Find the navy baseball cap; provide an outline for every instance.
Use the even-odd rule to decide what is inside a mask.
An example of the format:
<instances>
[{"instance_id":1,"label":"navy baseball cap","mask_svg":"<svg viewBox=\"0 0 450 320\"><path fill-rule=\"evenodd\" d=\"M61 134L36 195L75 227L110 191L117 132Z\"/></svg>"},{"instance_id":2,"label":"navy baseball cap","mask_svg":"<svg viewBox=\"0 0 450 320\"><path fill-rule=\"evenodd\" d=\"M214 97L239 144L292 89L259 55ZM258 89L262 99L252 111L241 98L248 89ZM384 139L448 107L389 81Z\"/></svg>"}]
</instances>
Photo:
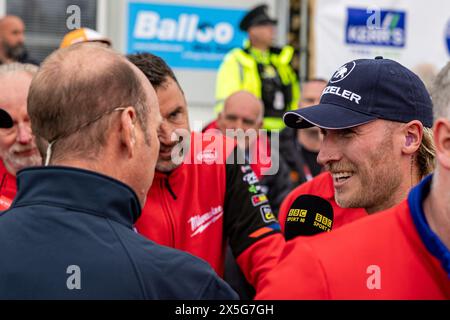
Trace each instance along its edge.
<instances>
[{"instance_id":1,"label":"navy baseball cap","mask_svg":"<svg viewBox=\"0 0 450 320\"><path fill-rule=\"evenodd\" d=\"M0 128L9 128L13 127L14 124L12 119L9 113L3 109L0 109Z\"/></svg>"},{"instance_id":2,"label":"navy baseball cap","mask_svg":"<svg viewBox=\"0 0 450 320\"><path fill-rule=\"evenodd\" d=\"M423 83L416 74L395 61L377 56L375 59L362 59L351 61L338 68L329 81L321 96L320 103L314 106L302 108L284 113L284 122L289 127L301 129L315 126L325 129L343 129L358 126L379 119L401 122L405 123L414 120L420 120L425 127L432 127L433 119L431 98Z\"/></svg>"}]
</instances>

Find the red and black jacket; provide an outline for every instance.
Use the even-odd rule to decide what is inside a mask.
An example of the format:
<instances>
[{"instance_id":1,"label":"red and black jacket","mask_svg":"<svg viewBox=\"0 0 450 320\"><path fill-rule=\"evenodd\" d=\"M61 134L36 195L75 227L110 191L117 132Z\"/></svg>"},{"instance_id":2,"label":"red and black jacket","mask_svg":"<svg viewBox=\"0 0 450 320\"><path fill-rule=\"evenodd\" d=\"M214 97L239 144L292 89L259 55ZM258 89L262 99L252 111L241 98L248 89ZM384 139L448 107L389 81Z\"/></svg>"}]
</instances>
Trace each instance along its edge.
<instances>
[{"instance_id":1,"label":"red and black jacket","mask_svg":"<svg viewBox=\"0 0 450 320\"><path fill-rule=\"evenodd\" d=\"M156 172L154 181L148 193L147 201L136 227L141 234L160 244L186 251L209 262L219 275L223 275L225 248L228 241L238 262L248 281L257 288L257 284L275 264L284 246L284 240L279 230L279 224L270 207L267 197L261 192L257 177L249 165L241 164L231 161L235 154L236 148L233 141L221 135L207 135L194 132L191 136L191 147L183 164L169 174Z\"/></svg>"}]
</instances>

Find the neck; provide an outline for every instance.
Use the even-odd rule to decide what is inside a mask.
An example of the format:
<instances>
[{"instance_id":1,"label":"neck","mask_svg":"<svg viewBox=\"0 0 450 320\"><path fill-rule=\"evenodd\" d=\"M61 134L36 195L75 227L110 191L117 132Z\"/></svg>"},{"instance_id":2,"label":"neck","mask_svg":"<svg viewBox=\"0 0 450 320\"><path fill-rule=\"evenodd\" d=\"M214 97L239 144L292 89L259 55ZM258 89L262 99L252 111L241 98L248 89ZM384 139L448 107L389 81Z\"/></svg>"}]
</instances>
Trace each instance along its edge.
<instances>
[{"instance_id":1,"label":"neck","mask_svg":"<svg viewBox=\"0 0 450 320\"><path fill-rule=\"evenodd\" d=\"M450 182L446 179L436 171L433 178L431 189L429 195L424 199L423 207L426 220L429 226L433 231L448 248L450 248L450 200L448 196L448 191L450 188Z\"/></svg>"},{"instance_id":2,"label":"neck","mask_svg":"<svg viewBox=\"0 0 450 320\"><path fill-rule=\"evenodd\" d=\"M105 170L102 170L101 166L99 163L92 161L86 161L75 159L63 159L65 160L51 162L50 165L60 166L64 166L78 168L87 170L100 173L108 176L115 177Z\"/></svg>"},{"instance_id":3,"label":"neck","mask_svg":"<svg viewBox=\"0 0 450 320\"><path fill-rule=\"evenodd\" d=\"M372 207L366 207L365 209L369 214L376 213L389 209L397 205L407 198L408 194L412 187L413 187L420 182L422 178L419 174L419 168L413 164L412 171L410 165L401 175L398 185L395 181L391 181L387 182L393 187L393 192L389 193L389 198L383 201L376 201Z\"/></svg>"},{"instance_id":4,"label":"neck","mask_svg":"<svg viewBox=\"0 0 450 320\"><path fill-rule=\"evenodd\" d=\"M319 152L321 144L321 140L320 139L318 130L314 130L317 128L313 128L311 129L307 129L297 130L297 139L300 144L307 150L311 152Z\"/></svg>"}]
</instances>

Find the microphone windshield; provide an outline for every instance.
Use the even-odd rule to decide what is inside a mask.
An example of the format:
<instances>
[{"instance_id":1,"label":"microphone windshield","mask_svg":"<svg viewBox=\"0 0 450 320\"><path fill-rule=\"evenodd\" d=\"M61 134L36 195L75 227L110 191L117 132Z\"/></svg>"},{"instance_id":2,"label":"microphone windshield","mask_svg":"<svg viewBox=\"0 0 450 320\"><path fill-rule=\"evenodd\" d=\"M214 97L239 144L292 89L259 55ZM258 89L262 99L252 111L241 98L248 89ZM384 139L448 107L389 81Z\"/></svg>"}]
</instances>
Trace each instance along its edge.
<instances>
[{"instance_id":1,"label":"microphone windshield","mask_svg":"<svg viewBox=\"0 0 450 320\"><path fill-rule=\"evenodd\" d=\"M332 228L334 215L332 205L326 200L318 196L310 195L300 195L292 204L286 217L285 226L285 239L290 240L298 236L309 236L324 232L329 232Z\"/></svg>"}]
</instances>

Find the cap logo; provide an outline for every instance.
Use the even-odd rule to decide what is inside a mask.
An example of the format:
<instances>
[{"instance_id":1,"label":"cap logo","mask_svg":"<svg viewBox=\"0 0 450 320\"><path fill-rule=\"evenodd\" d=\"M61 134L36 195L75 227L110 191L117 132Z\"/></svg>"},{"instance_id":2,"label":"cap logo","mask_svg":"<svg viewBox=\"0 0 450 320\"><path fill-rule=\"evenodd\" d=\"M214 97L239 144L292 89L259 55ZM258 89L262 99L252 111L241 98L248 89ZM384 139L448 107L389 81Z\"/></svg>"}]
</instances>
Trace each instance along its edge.
<instances>
[{"instance_id":1,"label":"cap logo","mask_svg":"<svg viewBox=\"0 0 450 320\"><path fill-rule=\"evenodd\" d=\"M333 75L330 81L328 82L333 83L335 83L340 81L346 78L353 70L356 65L357 64L353 61L352 61L340 67Z\"/></svg>"}]
</instances>

